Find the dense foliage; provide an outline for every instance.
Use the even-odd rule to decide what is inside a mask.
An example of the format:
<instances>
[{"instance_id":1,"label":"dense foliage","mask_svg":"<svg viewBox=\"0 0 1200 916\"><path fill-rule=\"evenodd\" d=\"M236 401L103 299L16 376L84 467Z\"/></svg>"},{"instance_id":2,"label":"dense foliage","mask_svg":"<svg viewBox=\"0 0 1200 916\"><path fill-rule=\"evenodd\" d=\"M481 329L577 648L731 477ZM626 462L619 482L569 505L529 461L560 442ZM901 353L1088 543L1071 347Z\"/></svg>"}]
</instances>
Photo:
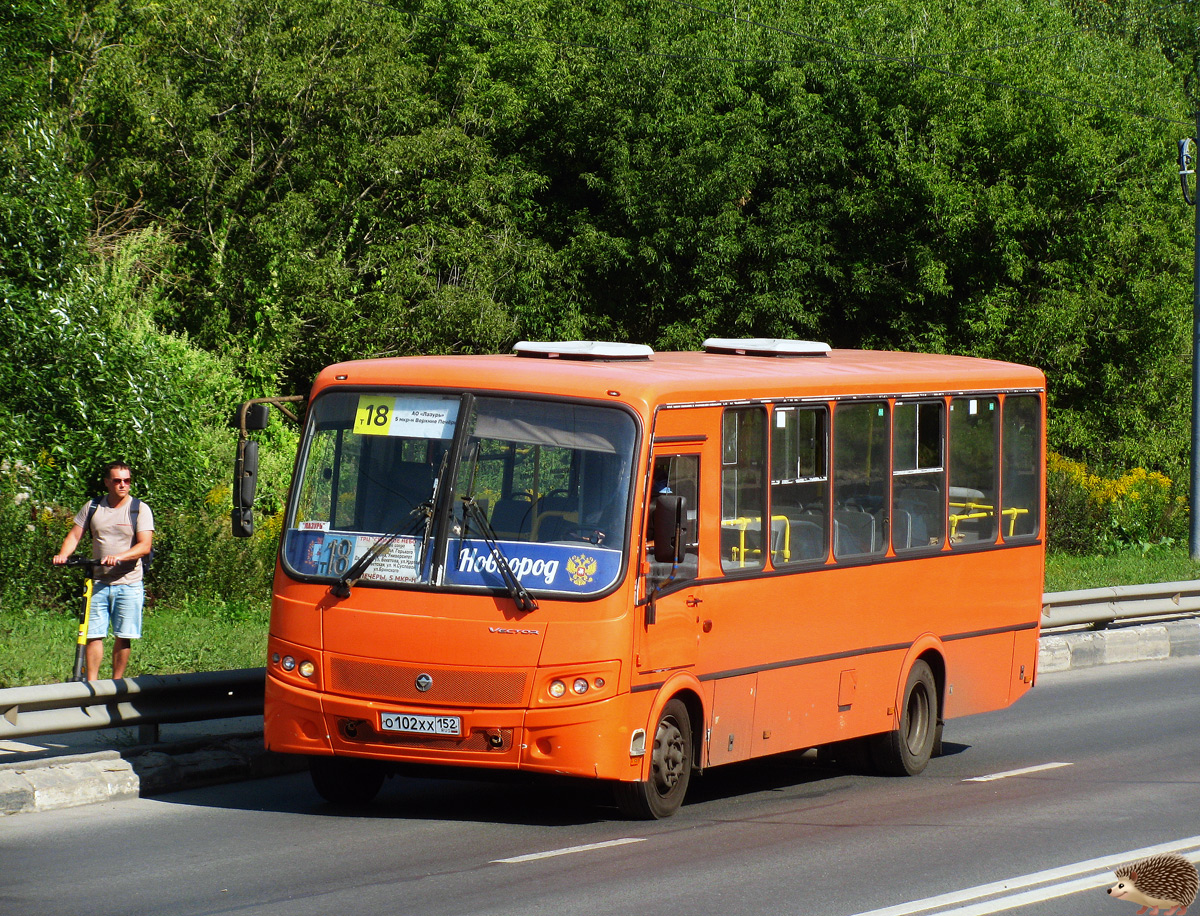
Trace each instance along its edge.
<instances>
[{"instance_id":1,"label":"dense foliage","mask_svg":"<svg viewBox=\"0 0 1200 916\"><path fill-rule=\"evenodd\" d=\"M1181 488L1162 473L1138 467L1114 477L1106 477L1095 473L1079 462L1051 452L1047 465L1047 496L1049 504L1047 523L1048 548L1053 551L1078 555L1101 555L1136 547L1144 552L1185 543L1186 528L1185 501Z\"/></svg>"},{"instance_id":2,"label":"dense foliage","mask_svg":"<svg viewBox=\"0 0 1200 916\"><path fill-rule=\"evenodd\" d=\"M233 447L224 420L244 396L302 391L318 367L346 356L503 350L520 338L594 337L691 348L707 336L812 336L841 346L921 349L997 357L1040 365L1050 377L1052 446L1100 468L1145 467L1179 477L1186 464L1192 217L1180 201L1172 157L1196 104L1184 84L1197 65L1196 0L1061 4L1047 0L892 0L866 7L812 0L714 5L676 0L396 0L138 0L9 0L0 11L0 441L4 590L34 568L73 510L94 488L98 463L120 453L139 471L139 492L160 511L164 589L205 590L246 557L223 541L221 492ZM290 439L280 427L265 484L283 487Z\"/></svg>"}]
</instances>

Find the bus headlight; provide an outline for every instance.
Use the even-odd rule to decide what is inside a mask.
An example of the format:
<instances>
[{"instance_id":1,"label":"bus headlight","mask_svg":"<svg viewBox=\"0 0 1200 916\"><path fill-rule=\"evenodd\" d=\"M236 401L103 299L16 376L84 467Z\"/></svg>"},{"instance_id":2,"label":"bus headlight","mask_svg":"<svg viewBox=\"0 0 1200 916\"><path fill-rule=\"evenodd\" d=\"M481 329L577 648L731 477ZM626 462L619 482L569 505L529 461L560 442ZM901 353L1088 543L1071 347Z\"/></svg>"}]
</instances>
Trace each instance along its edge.
<instances>
[{"instance_id":1,"label":"bus headlight","mask_svg":"<svg viewBox=\"0 0 1200 916\"><path fill-rule=\"evenodd\" d=\"M297 669L300 675L305 678L311 678L315 672L315 665L311 660L306 660L301 662Z\"/></svg>"},{"instance_id":2,"label":"bus headlight","mask_svg":"<svg viewBox=\"0 0 1200 916\"><path fill-rule=\"evenodd\" d=\"M614 696L620 673L620 661L603 661L575 666L556 666L551 670L541 672L534 696L540 704L551 704L592 703L608 699Z\"/></svg>"}]
</instances>

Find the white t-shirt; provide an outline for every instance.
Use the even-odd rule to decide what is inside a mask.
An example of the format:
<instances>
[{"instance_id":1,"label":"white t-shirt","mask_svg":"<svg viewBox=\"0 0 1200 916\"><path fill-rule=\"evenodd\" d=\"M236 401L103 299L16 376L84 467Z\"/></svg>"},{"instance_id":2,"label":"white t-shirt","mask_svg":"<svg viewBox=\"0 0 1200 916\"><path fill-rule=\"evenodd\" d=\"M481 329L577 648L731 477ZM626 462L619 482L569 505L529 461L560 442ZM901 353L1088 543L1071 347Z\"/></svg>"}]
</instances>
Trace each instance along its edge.
<instances>
[{"instance_id":1,"label":"white t-shirt","mask_svg":"<svg viewBox=\"0 0 1200 916\"><path fill-rule=\"evenodd\" d=\"M90 532L86 527L91 501L85 504L73 521L91 535L93 560L127 552L135 544L130 515L133 499L129 498L118 508L110 507L106 495L100 501L92 520ZM138 559L110 567L100 567L96 579L105 584L130 584L143 580L142 564ZM148 505L144 501L140 503L137 521L137 531L154 530L153 515Z\"/></svg>"}]
</instances>

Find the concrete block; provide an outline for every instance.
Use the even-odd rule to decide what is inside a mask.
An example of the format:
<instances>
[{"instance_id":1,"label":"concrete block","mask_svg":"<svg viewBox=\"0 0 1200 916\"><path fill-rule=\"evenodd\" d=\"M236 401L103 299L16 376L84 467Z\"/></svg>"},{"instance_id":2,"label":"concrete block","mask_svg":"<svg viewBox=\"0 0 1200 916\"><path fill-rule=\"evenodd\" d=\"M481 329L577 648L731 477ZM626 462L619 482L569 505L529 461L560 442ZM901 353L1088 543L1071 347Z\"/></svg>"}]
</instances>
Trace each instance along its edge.
<instances>
[{"instance_id":1,"label":"concrete block","mask_svg":"<svg viewBox=\"0 0 1200 916\"><path fill-rule=\"evenodd\" d=\"M35 796L34 788L25 777L23 773L13 770L0 771L0 814L16 814L34 810Z\"/></svg>"},{"instance_id":2,"label":"concrete block","mask_svg":"<svg viewBox=\"0 0 1200 916\"><path fill-rule=\"evenodd\" d=\"M1200 655L1200 619L1183 620L1165 624L1170 644L1170 656L1175 657L1183 657Z\"/></svg>"},{"instance_id":3,"label":"concrete block","mask_svg":"<svg viewBox=\"0 0 1200 916\"><path fill-rule=\"evenodd\" d=\"M148 751L128 757L129 763L138 776L141 795L146 797L171 791L179 785L181 780L179 765L172 755L155 751Z\"/></svg>"},{"instance_id":4,"label":"concrete block","mask_svg":"<svg viewBox=\"0 0 1200 916\"><path fill-rule=\"evenodd\" d=\"M1072 668L1090 667L1106 663L1106 655L1105 646L1106 638L1104 633L1089 632L1070 634L1065 637L1070 648Z\"/></svg>"},{"instance_id":5,"label":"concrete block","mask_svg":"<svg viewBox=\"0 0 1200 916\"><path fill-rule=\"evenodd\" d=\"M1116 663L1167 658L1170 654L1170 645L1165 627L1158 625L1109 630L1104 633L1105 663Z\"/></svg>"},{"instance_id":6,"label":"concrete block","mask_svg":"<svg viewBox=\"0 0 1200 916\"><path fill-rule=\"evenodd\" d=\"M1071 652L1065 636L1042 636L1040 642L1038 661L1038 674L1068 670L1071 666Z\"/></svg>"},{"instance_id":7,"label":"concrete block","mask_svg":"<svg viewBox=\"0 0 1200 916\"><path fill-rule=\"evenodd\" d=\"M248 778L250 771L249 763L245 756L234 749L222 746L214 746L189 753L174 755L175 762L179 770L179 779L174 789L209 785Z\"/></svg>"},{"instance_id":8,"label":"concrete block","mask_svg":"<svg viewBox=\"0 0 1200 916\"><path fill-rule=\"evenodd\" d=\"M48 810L139 796L139 779L126 761L117 758L110 760L67 761L60 764L27 770L24 774L34 790L34 809Z\"/></svg>"}]
</instances>

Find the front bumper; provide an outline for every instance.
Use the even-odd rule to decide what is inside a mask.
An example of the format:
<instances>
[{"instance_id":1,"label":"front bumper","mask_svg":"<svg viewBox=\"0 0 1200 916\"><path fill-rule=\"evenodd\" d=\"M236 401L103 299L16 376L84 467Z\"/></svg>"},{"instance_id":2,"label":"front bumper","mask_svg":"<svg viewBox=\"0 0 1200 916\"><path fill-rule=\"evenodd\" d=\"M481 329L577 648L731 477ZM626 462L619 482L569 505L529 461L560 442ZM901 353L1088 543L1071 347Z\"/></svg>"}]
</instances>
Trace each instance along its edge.
<instances>
[{"instance_id":1,"label":"front bumper","mask_svg":"<svg viewBox=\"0 0 1200 916\"><path fill-rule=\"evenodd\" d=\"M633 710L631 695L625 694L592 703L540 709L430 709L392 702L380 702L323 694L293 686L267 676L264 727L266 745L271 751L310 755L346 755L390 762L516 770L603 779L634 780L641 778L642 757L629 755L632 732L644 722L647 710ZM459 738L384 732L380 728L381 713L443 714L459 716L463 725Z\"/></svg>"}]
</instances>

